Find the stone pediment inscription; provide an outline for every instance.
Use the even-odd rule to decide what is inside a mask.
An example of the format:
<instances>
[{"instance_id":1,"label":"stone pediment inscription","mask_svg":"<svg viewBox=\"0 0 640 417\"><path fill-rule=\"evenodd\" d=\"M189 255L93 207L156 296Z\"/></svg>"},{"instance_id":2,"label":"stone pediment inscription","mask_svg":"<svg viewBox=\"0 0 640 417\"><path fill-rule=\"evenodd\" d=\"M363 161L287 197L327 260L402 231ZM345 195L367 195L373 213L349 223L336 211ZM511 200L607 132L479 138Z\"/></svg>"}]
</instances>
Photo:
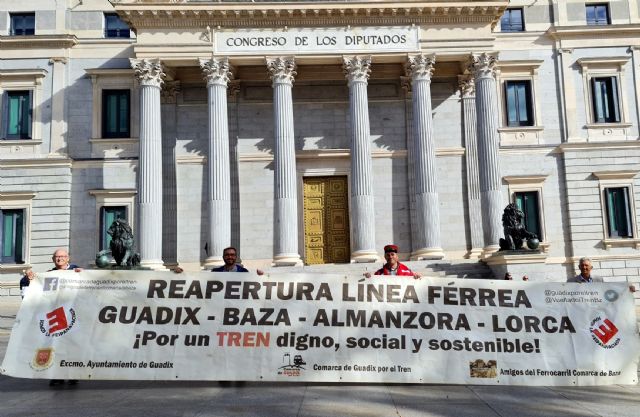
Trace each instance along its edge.
<instances>
[{"instance_id":1,"label":"stone pediment inscription","mask_svg":"<svg viewBox=\"0 0 640 417\"><path fill-rule=\"evenodd\" d=\"M250 29L218 30L213 33L214 38L213 45L215 55L252 54L288 54L349 53L402 52L414 52L419 51L419 27L403 26L387 26L385 27L353 27L329 28Z\"/></svg>"}]
</instances>

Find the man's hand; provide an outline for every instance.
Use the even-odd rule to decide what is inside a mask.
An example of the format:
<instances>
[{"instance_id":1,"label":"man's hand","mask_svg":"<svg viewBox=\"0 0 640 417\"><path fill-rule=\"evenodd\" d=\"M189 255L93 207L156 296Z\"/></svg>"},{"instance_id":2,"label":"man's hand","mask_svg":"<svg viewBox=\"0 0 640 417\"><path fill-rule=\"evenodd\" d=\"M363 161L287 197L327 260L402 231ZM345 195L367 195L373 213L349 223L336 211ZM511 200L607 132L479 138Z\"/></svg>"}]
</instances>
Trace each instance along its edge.
<instances>
[{"instance_id":1,"label":"man's hand","mask_svg":"<svg viewBox=\"0 0 640 417\"><path fill-rule=\"evenodd\" d=\"M173 269L173 272L178 274L184 272L184 271L181 267L177 266Z\"/></svg>"},{"instance_id":2,"label":"man's hand","mask_svg":"<svg viewBox=\"0 0 640 417\"><path fill-rule=\"evenodd\" d=\"M257 275L260 276L264 275L264 271L260 269L257 269L256 272Z\"/></svg>"},{"instance_id":3,"label":"man's hand","mask_svg":"<svg viewBox=\"0 0 640 417\"><path fill-rule=\"evenodd\" d=\"M74 272L81 272L84 270L81 268L74 268Z\"/></svg>"},{"instance_id":4,"label":"man's hand","mask_svg":"<svg viewBox=\"0 0 640 417\"><path fill-rule=\"evenodd\" d=\"M636 291L636 289L634 285L630 285L629 287L629 291L632 293L635 293Z\"/></svg>"},{"instance_id":5,"label":"man's hand","mask_svg":"<svg viewBox=\"0 0 640 417\"><path fill-rule=\"evenodd\" d=\"M413 272L413 276L415 280L423 278L422 277L422 275L418 272Z\"/></svg>"},{"instance_id":6,"label":"man's hand","mask_svg":"<svg viewBox=\"0 0 640 417\"><path fill-rule=\"evenodd\" d=\"M366 272L362 274L364 275L363 276L366 278L371 278L371 276L372 276L370 272Z\"/></svg>"}]
</instances>

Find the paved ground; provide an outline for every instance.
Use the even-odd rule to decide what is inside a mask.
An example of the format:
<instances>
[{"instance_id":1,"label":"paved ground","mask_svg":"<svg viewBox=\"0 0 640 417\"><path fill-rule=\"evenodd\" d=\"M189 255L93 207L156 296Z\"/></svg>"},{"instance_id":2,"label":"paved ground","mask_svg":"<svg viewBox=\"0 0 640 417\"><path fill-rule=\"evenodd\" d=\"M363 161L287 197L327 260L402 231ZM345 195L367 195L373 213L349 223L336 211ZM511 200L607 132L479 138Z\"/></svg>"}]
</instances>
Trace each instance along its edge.
<instances>
[{"instance_id":1,"label":"paved ground","mask_svg":"<svg viewBox=\"0 0 640 417\"><path fill-rule=\"evenodd\" d=\"M576 388L570 387L517 387L426 385L255 383L225 387L213 382L87 381L81 381L78 386L49 387L45 380L16 379L0 375L0 417L125 417L169 417L255 416L260 417L318 416L345 417L349 416L378 417L507 416L511 417L588 416L640 416L640 386L621 386ZM4 357L10 331L18 305L14 303L0 303L0 358Z\"/></svg>"}]
</instances>

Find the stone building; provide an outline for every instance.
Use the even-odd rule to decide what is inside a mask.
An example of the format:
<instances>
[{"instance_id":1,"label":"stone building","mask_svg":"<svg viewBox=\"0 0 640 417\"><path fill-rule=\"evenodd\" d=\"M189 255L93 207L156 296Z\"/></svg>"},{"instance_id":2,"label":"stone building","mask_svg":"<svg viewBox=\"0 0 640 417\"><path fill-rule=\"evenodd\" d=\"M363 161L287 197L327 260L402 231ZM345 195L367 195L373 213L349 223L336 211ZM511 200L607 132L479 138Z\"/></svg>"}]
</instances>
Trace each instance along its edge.
<instances>
[{"instance_id":1,"label":"stone building","mask_svg":"<svg viewBox=\"0 0 640 417\"><path fill-rule=\"evenodd\" d=\"M115 217L125 217L134 227L143 264L153 268L180 266L193 270L220 263L223 247L237 246L245 265L266 267L379 261L384 243L398 243L403 259L487 263L507 268L514 261L495 254L502 232L501 215L506 203L515 202L525 211L527 227L540 235L542 252L517 258L542 279L564 280L582 255L592 257L598 273L610 279L637 280L640 258L636 188L640 166L640 5L636 0L584 1L573 0L365 1L278 1L82 0L17 2L0 0L0 210L2 219L0 282L12 282L27 265L44 271L55 247L69 247L74 262L87 267L110 239L104 230Z\"/></svg>"}]
</instances>

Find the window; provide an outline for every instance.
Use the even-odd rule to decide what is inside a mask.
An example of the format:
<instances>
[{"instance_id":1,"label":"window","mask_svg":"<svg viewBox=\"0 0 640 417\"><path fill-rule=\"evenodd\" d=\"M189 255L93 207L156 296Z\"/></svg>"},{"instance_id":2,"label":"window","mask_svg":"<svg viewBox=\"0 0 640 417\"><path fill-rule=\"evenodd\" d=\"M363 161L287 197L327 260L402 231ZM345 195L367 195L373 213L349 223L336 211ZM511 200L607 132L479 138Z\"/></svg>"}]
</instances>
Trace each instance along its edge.
<instances>
[{"instance_id":1,"label":"window","mask_svg":"<svg viewBox=\"0 0 640 417\"><path fill-rule=\"evenodd\" d=\"M524 225L526 230L530 232L535 233L539 240L543 241L542 231L540 225L539 200L537 191L529 191L525 192L514 192L514 198L516 205L524 214Z\"/></svg>"},{"instance_id":2,"label":"window","mask_svg":"<svg viewBox=\"0 0 640 417\"><path fill-rule=\"evenodd\" d=\"M524 31L524 17L522 8L514 8L512 9L507 9L501 18L501 32L520 32Z\"/></svg>"},{"instance_id":3,"label":"window","mask_svg":"<svg viewBox=\"0 0 640 417\"><path fill-rule=\"evenodd\" d=\"M127 206L103 206L101 209L101 246L100 250L109 249L109 245L111 241L111 236L107 232L112 223L117 219L127 220Z\"/></svg>"},{"instance_id":4,"label":"window","mask_svg":"<svg viewBox=\"0 0 640 417\"><path fill-rule=\"evenodd\" d=\"M507 126L534 126L534 121L532 109L531 88L531 84L529 80L519 80L517 81L505 81L505 98L507 117Z\"/></svg>"},{"instance_id":5,"label":"window","mask_svg":"<svg viewBox=\"0 0 640 417\"><path fill-rule=\"evenodd\" d=\"M102 110L103 111L102 134L102 138L126 138L130 137L130 90L102 90L103 97Z\"/></svg>"},{"instance_id":6,"label":"window","mask_svg":"<svg viewBox=\"0 0 640 417\"><path fill-rule=\"evenodd\" d=\"M0 250L0 258L2 263L17 264L23 264L25 256L24 251L24 209L0 209L0 241L1 245Z\"/></svg>"},{"instance_id":7,"label":"window","mask_svg":"<svg viewBox=\"0 0 640 417\"><path fill-rule=\"evenodd\" d=\"M620 247L632 247L640 251L640 240L637 235L636 214L634 198L634 183L639 172L635 170L620 170L616 171L597 171L592 174L599 180L599 190L602 215L602 225L603 235L602 244L605 250Z\"/></svg>"},{"instance_id":8,"label":"window","mask_svg":"<svg viewBox=\"0 0 640 417\"><path fill-rule=\"evenodd\" d=\"M629 195L629 191L628 187L613 187L611 188L605 188L606 214L607 218L608 234L610 238L633 238Z\"/></svg>"},{"instance_id":9,"label":"window","mask_svg":"<svg viewBox=\"0 0 640 417\"><path fill-rule=\"evenodd\" d=\"M6 91L4 97L4 103L3 126L5 126L4 137L7 139L32 139L32 134L31 130L32 126L32 91Z\"/></svg>"},{"instance_id":10,"label":"window","mask_svg":"<svg viewBox=\"0 0 640 417\"><path fill-rule=\"evenodd\" d=\"M617 123L621 121L620 115L617 84L617 79L613 76L595 77L591 78L592 90L592 95L594 118L594 123Z\"/></svg>"},{"instance_id":11,"label":"window","mask_svg":"<svg viewBox=\"0 0 640 417\"><path fill-rule=\"evenodd\" d=\"M586 4L586 19L587 25L606 25L610 24L610 20L608 4L604 3L605 4Z\"/></svg>"},{"instance_id":12,"label":"window","mask_svg":"<svg viewBox=\"0 0 640 417\"><path fill-rule=\"evenodd\" d=\"M138 191L131 189L96 189L89 190L89 194L95 197L95 221L88 225L86 230L93 230L89 235L93 241L93 251L98 252L102 250L109 249L111 238L107 233L107 231L115 219L120 218L127 221L135 234L135 196Z\"/></svg>"},{"instance_id":13,"label":"window","mask_svg":"<svg viewBox=\"0 0 640 417\"><path fill-rule=\"evenodd\" d=\"M550 246L550 241L554 239L554 233L562 233L552 229L550 234L546 233L545 219L544 196L543 188L547 175L518 175L516 176L506 176L502 178L508 185L508 189L509 201L513 202L524 214L524 225L527 230L536 234L540 242L540 248L543 253L548 253Z\"/></svg>"},{"instance_id":14,"label":"window","mask_svg":"<svg viewBox=\"0 0 640 417\"><path fill-rule=\"evenodd\" d=\"M35 31L35 13L11 13L10 16L10 34L14 36L34 35Z\"/></svg>"},{"instance_id":15,"label":"window","mask_svg":"<svg viewBox=\"0 0 640 417\"><path fill-rule=\"evenodd\" d=\"M105 38L130 38L130 31L129 27L116 13L105 14L105 30L104 34Z\"/></svg>"}]
</instances>

